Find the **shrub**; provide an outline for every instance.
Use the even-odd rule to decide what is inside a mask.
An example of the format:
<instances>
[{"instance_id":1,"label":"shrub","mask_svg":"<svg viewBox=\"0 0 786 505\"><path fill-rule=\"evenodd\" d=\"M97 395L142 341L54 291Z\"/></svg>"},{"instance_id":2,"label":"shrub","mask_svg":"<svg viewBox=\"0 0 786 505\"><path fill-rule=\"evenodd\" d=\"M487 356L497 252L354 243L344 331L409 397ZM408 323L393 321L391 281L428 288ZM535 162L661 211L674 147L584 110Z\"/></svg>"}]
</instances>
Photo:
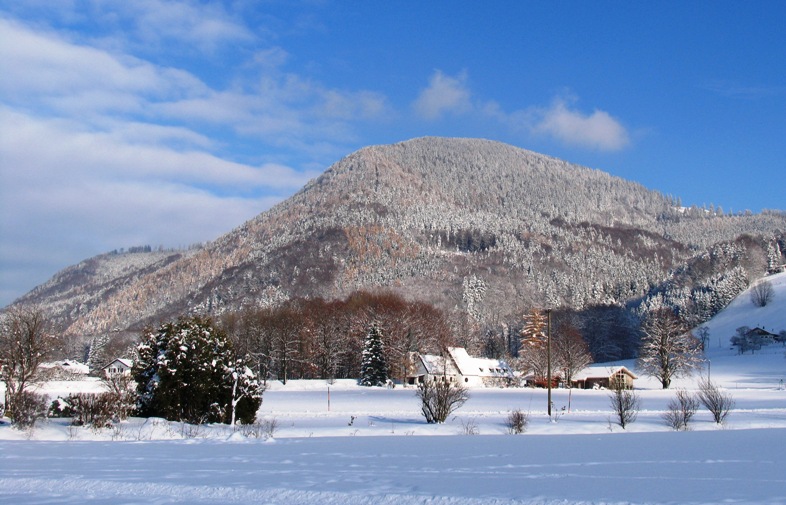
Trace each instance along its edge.
<instances>
[{"instance_id":1,"label":"shrub","mask_svg":"<svg viewBox=\"0 0 786 505\"><path fill-rule=\"evenodd\" d=\"M111 403L114 416L114 420L123 420L128 418L135 409L138 397L133 388L134 382L130 374L114 374L102 377L102 382L107 389L108 399Z\"/></svg>"},{"instance_id":2,"label":"shrub","mask_svg":"<svg viewBox=\"0 0 786 505\"><path fill-rule=\"evenodd\" d=\"M458 384L454 385L450 382L443 380L435 381L427 380L419 385L416 395L421 401L421 411L428 423L443 423L451 413L463 405L469 398L469 394L467 388Z\"/></svg>"},{"instance_id":3,"label":"shrub","mask_svg":"<svg viewBox=\"0 0 786 505\"><path fill-rule=\"evenodd\" d=\"M21 430L24 429L33 428L38 421L45 418L47 413L47 400L46 396L23 390L16 397L13 413L13 423L14 427Z\"/></svg>"},{"instance_id":4,"label":"shrub","mask_svg":"<svg viewBox=\"0 0 786 505\"><path fill-rule=\"evenodd\" d=\"M640 400L638 396L633 390L625 388L622 384L617 384L612 390L610 397L612 410L618 422L623 429L629 424L636 420L640 404Z\"/></svg>"},{"instance_id":5,"label":"shrub","mask_svg":"<svg viewBox=\"0 0 786 505\"><path fill-rule=\"evenodd\" d=\"M70 406L72 414L72 425L77 426L88 426L97 429L105 428L111 426L114 416L114 397L109 393L78 393L69 395L64 401Z\"/></svg>"},{"instance_id":6,"label":"shrub","mask_svg":"<svg viewBox=\"0 0 786 505\"><path fill-rule=\"evenodd\" d=\"M510 434L521 434L525 432L529 421L529 415L520 410L516 410L509 413L506 421L506 425Z\"/></svg>"},{"instance_id":7,"label":"shrub","mask_svg":"<svg viewBox=\"0 0 786 505\"><path fill-rule=\"evenodd\" d=\"M699 406L699 400L693 395L682 389L677 389L675 397L669 403L667 407L668 410L663 414L663 418L669 426L676 430L687 430L689 422L695 414Z\"/></svg>"},{"instance_id":8,"label":"shrub","mask_svg":"<svg viewBox=\"0 0 786 505\"><path fill-rule=\"evenodd\" d=\"M710 412L713 416L714 420L717 424L722 424L735 404L733 398L730 393L725 393L708 379L702 378L699 383L699 388L698 397L700 401Z\"/></svg>"},{"instance_id":9,"label":"shrub","mask_svg":"<svg viewBox=\"0 0 786 505\"><path fill-rule=\"evenodd\" d=\"M246 438L261 438L265 440L272 439L279 427L279 421L275 418L265 418L261 420L257 420L253 423L249 424L245 424L240 427L240 431Z\"/></svg>"},{"instance_id":10,"label":"shrub","mask_svg":"<svg viewBox=\"0 0 786 505\"><path fill-rule=\"evenodd\" d=\"M465 435L479 435L479 429L476 418L469 418L460 420L461 426L461 433Z\"/></svg>"}]
</instances>

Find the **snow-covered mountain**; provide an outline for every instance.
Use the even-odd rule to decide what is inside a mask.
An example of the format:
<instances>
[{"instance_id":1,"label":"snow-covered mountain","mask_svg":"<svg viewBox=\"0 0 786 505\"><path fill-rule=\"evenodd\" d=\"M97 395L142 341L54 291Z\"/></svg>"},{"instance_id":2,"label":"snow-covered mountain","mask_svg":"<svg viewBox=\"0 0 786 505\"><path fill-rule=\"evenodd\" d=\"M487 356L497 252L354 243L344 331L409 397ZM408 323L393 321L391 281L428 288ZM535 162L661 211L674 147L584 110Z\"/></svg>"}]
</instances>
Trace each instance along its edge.
<instances>
[{"instance_id":1,"label":"snow-covered mountain","mask_svg":"<svg viewBox=\"0 0 786 505\"><path fill-rule=\"evenodd\" d=\"M422 138L396 144L363 148L338 162L292 197L198 250L179 253L158 252L100 256L71 267L15 303L40 305L68 333L87 336L112 332L136 332L144 325L191 312L219 314L246 306L266 306L297 297L339 298L359 289L390 289L449 311L467 313L481 328L498 329L533 306L566 306L581 310L596 306L622 307L662 291L667 303L715 310L729 301L740 285L765 274L770 261L784 262L786 213L724 216L701 209L681 209L677 200L609 174L496 142L473 139Z\"/></svg>"}]
</instances>

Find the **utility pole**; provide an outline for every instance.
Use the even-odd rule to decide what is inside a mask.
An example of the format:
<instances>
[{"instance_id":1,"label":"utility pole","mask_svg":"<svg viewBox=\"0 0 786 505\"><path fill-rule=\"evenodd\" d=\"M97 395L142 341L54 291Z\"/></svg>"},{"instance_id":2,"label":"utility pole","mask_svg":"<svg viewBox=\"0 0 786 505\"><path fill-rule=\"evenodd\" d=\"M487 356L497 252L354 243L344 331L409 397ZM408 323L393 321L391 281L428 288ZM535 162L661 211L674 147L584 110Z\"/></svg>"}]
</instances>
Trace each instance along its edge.
<instances>
[{"instance_id":1,"label":"utility pole","mask_svg":"<svg viewBox=\"0 0 786 505\"><path fill-rule=\"evenodd\" d=\"M548 405L547 410L549 418L551 419L552 413L552 380L551 357L551 309L546 309L547 319L547 381L548 399L547 397Z\"/></svg>"}]
</instances>

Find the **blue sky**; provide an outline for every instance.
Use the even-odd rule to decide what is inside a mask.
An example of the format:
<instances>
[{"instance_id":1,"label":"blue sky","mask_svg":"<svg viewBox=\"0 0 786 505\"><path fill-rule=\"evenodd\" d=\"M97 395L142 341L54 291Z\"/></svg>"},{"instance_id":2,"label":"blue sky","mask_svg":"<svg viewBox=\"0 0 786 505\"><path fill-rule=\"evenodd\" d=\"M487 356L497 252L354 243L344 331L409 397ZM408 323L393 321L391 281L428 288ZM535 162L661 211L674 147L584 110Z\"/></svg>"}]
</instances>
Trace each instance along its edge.
<instances>
[{"instance_id":1,"label":"blue sky","mask_svg":"<svg viewBox=\"0 0 786 505\"><path fill-rule=\"evenodd\" d=\"M786 163L786 4L782 2L501 2L159 1L0 1L0 306L8 303L68 265L109 250L140 245L175 247L211 240L289 196L344 155L366 145L395 142L426 135L490 138L602 170L681 198L684 205L720 205L726 212L784 207Z\"/></svg>"}]
</instances>

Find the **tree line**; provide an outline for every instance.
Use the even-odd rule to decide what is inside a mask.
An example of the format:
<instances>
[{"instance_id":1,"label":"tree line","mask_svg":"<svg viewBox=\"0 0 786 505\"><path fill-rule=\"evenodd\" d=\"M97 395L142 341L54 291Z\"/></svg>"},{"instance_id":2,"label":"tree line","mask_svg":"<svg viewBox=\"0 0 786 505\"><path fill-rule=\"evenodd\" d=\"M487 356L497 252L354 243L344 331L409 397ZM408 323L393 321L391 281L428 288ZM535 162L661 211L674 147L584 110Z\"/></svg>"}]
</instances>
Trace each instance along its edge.
<instances>
[{"instance_id":1,"label":"tree line","mask_svg":"<svg viewBox=\"0 0 786 505\"><path fill-rule=\"evenodd\" d=\"M263 378L275 378L285 383L291 379L325 379L356 378L360 376L363 347L369 326L374 323L381 329L385 357L392 379L406 378L409 352L438 353L455 343L450 319L442 312L426 302L404 300L400 295L385 292L377 293L359 291L342 300L306 299L291 300L275 307L249 308L224 315L218 323L229 336L239 354L247 356L252 368Z\"/></svg>"}]
</instances>

